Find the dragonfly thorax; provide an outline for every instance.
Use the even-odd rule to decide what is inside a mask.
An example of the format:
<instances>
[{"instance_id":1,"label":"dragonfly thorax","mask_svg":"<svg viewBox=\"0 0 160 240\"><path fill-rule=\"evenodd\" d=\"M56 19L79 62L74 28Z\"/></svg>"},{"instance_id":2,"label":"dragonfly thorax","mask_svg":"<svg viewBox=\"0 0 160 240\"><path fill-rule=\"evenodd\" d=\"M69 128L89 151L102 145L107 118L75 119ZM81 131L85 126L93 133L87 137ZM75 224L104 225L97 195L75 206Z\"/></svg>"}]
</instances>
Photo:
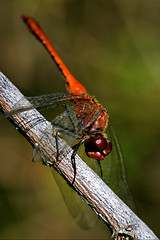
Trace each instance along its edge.
<instances>
[{"instance_id":1,"label":"dragonfly thorax","mask_svg":"<svg viewBox=\"0 0 160 240\"><path fill-rule=\"evenodd\" d=\"M100 115L95 121L92 125L92 129L91 127L90 132L101 131L103 132L106 128L108 123L109 116L105 110L103 109Z\"/></svg>"}]
</instances>

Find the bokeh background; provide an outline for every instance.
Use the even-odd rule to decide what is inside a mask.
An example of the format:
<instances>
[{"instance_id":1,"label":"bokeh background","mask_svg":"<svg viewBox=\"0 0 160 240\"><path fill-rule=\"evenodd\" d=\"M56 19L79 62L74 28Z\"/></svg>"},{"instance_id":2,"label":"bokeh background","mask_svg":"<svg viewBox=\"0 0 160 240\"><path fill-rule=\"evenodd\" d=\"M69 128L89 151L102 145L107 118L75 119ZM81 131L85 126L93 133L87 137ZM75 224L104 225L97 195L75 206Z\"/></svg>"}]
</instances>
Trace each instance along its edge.
<instances>
[{"instance_id":1,"label":"bokeh background","mask_svg":"<svg viewBox=\"0 0 160 240\"><path fill-rule=\"evenodd\" d=\"M24 13L35 18L44 29L62 58L73 74L86 88L90 94L95 96L98 100L108 111L111 117L112 124L117 131L121 144L125 161L129 184L141 219L160 237L159 217L160 213L160 13L160 4L159 0L148 1L144 0L114 0L110 1L102 0L8 0L0 0L0 70L21 90L24 95L35 95L53 92L65 92L63 79L56 67L41 45L30 35L19 16ZM111 235L102 221L87 232L78 227L70 216L49 168L37 163L32 163L32 148L28 143L1 114L0 129L0 239L105 239Z\"/></svg>"}]
</instances>

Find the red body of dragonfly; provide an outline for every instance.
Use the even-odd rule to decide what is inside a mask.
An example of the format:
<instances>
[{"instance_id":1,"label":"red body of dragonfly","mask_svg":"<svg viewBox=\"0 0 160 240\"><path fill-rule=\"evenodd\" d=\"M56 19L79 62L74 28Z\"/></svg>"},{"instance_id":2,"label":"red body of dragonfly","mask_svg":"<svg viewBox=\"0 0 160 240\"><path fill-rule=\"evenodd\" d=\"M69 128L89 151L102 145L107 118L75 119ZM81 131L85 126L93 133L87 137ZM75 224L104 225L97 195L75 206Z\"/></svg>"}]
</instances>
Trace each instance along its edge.
<instances>
[{"instance_id":1,"label":"red body of dragonfly","mask_svg":"<svg viewBox=\"0 0 160 240\"><path fill-rule=\"evenodd\" d=\"M78 131L76 128L75 132L80 140L79 144L75 147L72 156L72 164L75 168L75 162L74 158L81 144L84 143L85 149L87 156L97 160L103 160L111 151L112 147L112 143L105 138L104 131L108 124L108 120L109 116L105 109L99 104L97 103L95 99L88 95L86 93L85 87L80 84L72 75L68 69L64 64L59 56L48 39L46 35L35 20L25 15L22 15L23 20L27 25L29 29L38 39L43 44L54 60L58 67L62 73L65 79L66 86L70 94L67 100L71 100L75 105L76 116L78 120Z\"/></svg>"}]
</instances>

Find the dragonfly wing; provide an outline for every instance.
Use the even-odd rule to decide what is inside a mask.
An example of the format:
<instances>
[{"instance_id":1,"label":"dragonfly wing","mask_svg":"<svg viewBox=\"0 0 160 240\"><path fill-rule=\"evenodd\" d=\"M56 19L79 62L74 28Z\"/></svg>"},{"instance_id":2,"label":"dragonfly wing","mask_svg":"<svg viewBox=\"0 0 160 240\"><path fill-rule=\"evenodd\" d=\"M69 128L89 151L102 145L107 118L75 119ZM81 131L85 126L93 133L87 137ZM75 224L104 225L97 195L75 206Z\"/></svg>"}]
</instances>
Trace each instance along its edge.
<instances>
[{"instance_id":1,"label":"dragonfly wing","mask_svg":"<svg viewBox=\"0 0 160 240\"><path fill-rule=\"evenodd\" d=\"M98 219L98 218L94 211L84 202L73 188L67 184L67 183L58 173L55 169L51 168L52 173L54 177L59 188L65 203L69 211L69 212L76 222L77 225L84 229L88 229L94 226ZM37 146L36 146L33 151L33 161L44 162L44 161L41 156Z\"/></svg>"},{"instance_id":2,"label":"dragonfly wing","mask_svg":"<svg viewBox=\"0 0 160 240\"><path fill-rule=\"evenodd\" d=\"M49 93L51 94L46 94L37 96L29 97L23 97L16 103L12 109L8 114L7 117L9 117L15 114L26 111L31 110L35 108L41 110L51 108L58 104L63 103L66 101L74 100L77 96L72 95L67 93Z\"/></svg>"},{"instance_id":3,"label":"dragonfly wing","mask_svg":"<svg viewBox=\"0 0 160 240\"><path fill-rule=\"evenodd\" d=\"M75 190L73 190L71 186L69 186L65 180L53 169L52 168L52 172L57 184L58 185L62 195L65 203L71 215L74 219L75 220L77 225L84 229L88 229L94 226L98 219L97 215L95 213L80 197Z\"/></svg>"},{"instance_id":4,"label":"dragonfly wing","mask_svg":"<svg viewBox=\"0 0 160 240\"><path fill-rule=\"evenodd\" d=\"M58 123L62 122L61 123L61 127L63 123L63 126L71 125L72 130L71 131L79 135L80 136L83 131L87 128L91 126L93 122L97 119L101 112L101 110L97 109L97 104L93 101L89 101L89 99L85 99L85 95L77 96L79 95L72 95L68 93L49 93L51 94L46 94L37 96L29 97L23 97L18 101L7 115L7 117L10 117L15 114L31 110L35 108L39 110L40 111L46 110L54 107L63 106L63 111L65 107L65 111L66 110L61 116L56 116L58 117L54 119ZM38 124L41 120L35 118L35 124ZM65 120L69 118L69 121ZM69 106L72 105L71 109ZM34 123L31 125L34 126Z\"/></svg>"},{"instance_id":5,"label":"dragonfly wing","mask_svg":"<svg viewBox=\"0 0 160 240\"><path fill-rule=\"evenodd\" d=\"M136 209L134 201L128 185L125 167L121 150L119 142L116 134L114 130L111 125L109 125L107 131L108 140L112 142L112 150L110 154L101 162L103 174L103 176L108 182L108 184L111 188L135 213Z\"/></svg>"}]
</instances>

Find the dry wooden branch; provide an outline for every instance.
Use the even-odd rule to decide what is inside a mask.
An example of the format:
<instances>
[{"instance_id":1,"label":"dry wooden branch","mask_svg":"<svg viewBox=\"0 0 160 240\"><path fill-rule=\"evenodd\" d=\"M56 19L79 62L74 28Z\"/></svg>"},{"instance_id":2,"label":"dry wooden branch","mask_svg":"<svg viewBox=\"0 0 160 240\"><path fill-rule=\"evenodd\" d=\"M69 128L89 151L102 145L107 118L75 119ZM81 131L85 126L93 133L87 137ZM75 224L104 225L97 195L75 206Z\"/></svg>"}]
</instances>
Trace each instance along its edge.
<instances>
[{"instance_id":1,"label":"dry wooden branch","mask_svg":"<svg viewBox=\"0 0 160 240\"><path fill-rule=\"evenodd\" d=\"M158 239L152 231L148 228L146 224L133 213L126 204L123 203L114 193L98 176L93 170L89 168L85 162L78 156L76 156L76 171L77 169L76 178L73 187L78 193L93 209L103 220L110 228L113 234L113 239L118 239L123 236L127 239L127 237L132 239ZM54 163L54 167L67 181L71 183L73 179L73 169L71 163L71 157L72 149L62 140L59 141L61 152L60 156L60 161L56 164L56 150L54 138L50 137L52 128L50 122L46 121L42 115L35 109L28 111L14 114L10 120L28 140L33 145L38 144L38 148L41 154L47 163ZM6 115L20 99L24 97L16 87L0 72L0 103L1 111ZM38 124L31 128L31 123L35 118L40 120ZM26 99L25 104L30 104Z\"/></svg>"}]
</instances>

